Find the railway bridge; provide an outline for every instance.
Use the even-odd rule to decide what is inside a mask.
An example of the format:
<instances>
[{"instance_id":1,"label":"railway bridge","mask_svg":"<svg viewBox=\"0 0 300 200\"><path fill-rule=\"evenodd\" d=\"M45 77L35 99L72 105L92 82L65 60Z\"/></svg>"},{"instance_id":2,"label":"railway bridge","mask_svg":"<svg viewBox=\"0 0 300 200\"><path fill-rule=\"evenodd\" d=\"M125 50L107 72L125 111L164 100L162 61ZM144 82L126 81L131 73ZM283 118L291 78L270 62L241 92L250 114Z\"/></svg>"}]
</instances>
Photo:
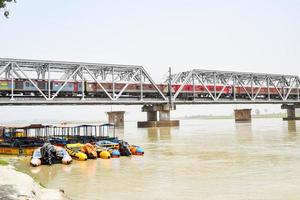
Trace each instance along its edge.
<instances>
[{"instance_id":1,"label":"railway bridge","mask_svg":"<svg viewBox=\"0 0 300 200\"><path fill-rule=\"evenodd\" d=\"M170 111L176 109L176 105L180 105L187 104L191 105L200 104L281 104L282 109L287 109L287 120L293 120L298 119L295 115L295 108L300 108L300 78L296 75L272 74L245 72L225 71L207 70L195 69L174 74L170 72L168 78L160 83L155 83L143 66L131 65L74 62L0 58L0 105L4 106L7 105L143 105L142 111L147 112L148 121L139 123L140 126L153 126L178 125L179 122L170 120ZM159 112L159 120L156 114Z\"/></svg>"}]
</instances>

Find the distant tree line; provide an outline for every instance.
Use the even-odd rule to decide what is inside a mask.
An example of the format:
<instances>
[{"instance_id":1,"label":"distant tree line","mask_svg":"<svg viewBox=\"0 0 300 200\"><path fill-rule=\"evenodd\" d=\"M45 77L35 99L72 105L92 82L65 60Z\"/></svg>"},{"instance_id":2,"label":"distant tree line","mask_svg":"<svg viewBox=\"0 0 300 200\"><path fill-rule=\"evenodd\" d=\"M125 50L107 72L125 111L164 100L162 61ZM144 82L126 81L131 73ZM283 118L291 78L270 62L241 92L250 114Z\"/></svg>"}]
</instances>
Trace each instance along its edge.
<instances>
[{"instance_id":1,"label":"distant tree line","mask_svg":"<svg viewBox=\"0 0 300 200\"><path fill-rule=\"evenodd\" d=\"M7 3L11 3L12 2L16 3L16 0L0 0L0 9L4 9L4 15L7 19L9 15L9 11L7 10L6 9Z\"/></svg>"}]
</instances>

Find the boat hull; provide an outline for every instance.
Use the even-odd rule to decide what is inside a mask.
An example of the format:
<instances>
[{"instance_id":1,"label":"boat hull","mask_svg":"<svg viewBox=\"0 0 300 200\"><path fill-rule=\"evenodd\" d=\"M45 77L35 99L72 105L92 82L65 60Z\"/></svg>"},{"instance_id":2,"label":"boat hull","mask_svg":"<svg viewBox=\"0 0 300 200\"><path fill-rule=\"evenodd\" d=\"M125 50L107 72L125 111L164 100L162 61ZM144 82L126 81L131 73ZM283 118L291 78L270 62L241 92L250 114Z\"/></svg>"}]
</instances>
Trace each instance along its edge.
<instances>
[{"instance_id":1,"label":"boat hull","mask_svg":"<svg viewBox=\"0 0 300 200\"><path fill-rule=\"evenodd\" d=\"M21 155L30 156L32 155L34 151L37 147L24 147L20 148L16 147L0 147L0 154L9 155Z\"/></svg>"}]
</instances>

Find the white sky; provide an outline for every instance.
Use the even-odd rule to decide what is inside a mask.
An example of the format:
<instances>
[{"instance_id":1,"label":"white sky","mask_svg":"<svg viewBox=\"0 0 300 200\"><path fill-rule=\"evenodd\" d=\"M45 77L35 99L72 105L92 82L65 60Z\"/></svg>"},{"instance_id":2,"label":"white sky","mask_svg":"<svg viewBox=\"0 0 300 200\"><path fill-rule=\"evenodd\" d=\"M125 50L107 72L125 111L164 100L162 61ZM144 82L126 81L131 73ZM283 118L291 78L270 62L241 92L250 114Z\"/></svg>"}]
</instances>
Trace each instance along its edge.
<instances>
[{"instance_id":1,"label":"white sky","mask_svg":"<svg viewBox=\"0 0 300 200\"><path fill-rule=\"evenodd\" d=\"M86 1L62 0L45 0L41 1L27 0L19 0L17 4L8 5L11 15L9 19L0 16L0 34L1 40L0 57L79 61L143 65L153 78L158 82L162 80L162 76L166 74L170 65L175 72L196 68L292 74L300 75L300 38L300 1L296 0L163 0L116 0L112 1L92 0ZM69 120L75 119L79 116L90 119L105 119L104 110L110 110L110 106L103 107L99 106L98 106L36 108L10 107L0 108L0 112L9 120L38 119L41 114L43 118ZM173 116L177 116L201 114L229 114L235 106L222 106L180 106L178 110L173 112ZM145 114L140 113L140 106L124 107L113 106L114 110L124 109L128 111L127 118L134 119L145 118ZM236 107L259 108L263 111L265 107L271 112L280 111L280 105L255 107L248 105ZM25 112L30 112L29 117Z\"/></svg>"}]
</instances>

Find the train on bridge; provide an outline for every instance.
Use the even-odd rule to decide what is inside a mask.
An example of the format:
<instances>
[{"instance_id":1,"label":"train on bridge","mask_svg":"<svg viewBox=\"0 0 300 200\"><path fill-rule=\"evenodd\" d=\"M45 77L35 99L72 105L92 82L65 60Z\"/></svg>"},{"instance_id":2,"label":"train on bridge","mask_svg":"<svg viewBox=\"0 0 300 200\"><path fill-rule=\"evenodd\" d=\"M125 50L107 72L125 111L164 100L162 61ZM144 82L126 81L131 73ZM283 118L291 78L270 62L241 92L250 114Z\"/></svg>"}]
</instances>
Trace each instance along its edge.
<instances>
[{"instance_id":1,"label":"train on bridge","mask_svg":"<svg viewBox=\"0 0 300 200\"><path fill-rule=\"evenodd\" d=\"M99 85L97 82L87 81L77 81L51 80L51 81L39 79L33 79L32 82L27 79L15 79L13 84L11 80L3 79L0 82L0 97L7 97L11 95L11 90L13 90L15 96L29 97L42 95L39 91L32 83L33 82L42 92L46 93L50 90L51 94L58 92L57 97L77 97L81 96L83 91L86 97L91 97L103 98L107 96L103 89L103 88L110 94L114 93L117 94L123 90L123 92L120 98L124 97L129 98L136 98L140 96L141 92L141 84L144 98L156 98L160 96L156 88L153 84L145 83L142 84L138 83L130 83L130 84L118 82L114 83L110 82L101 82ZM209 92L218 95L222 98L232 98L234 94L236 98L247 98L247 94L257 94L257 99L265 99L270 98L274 99L279 98L278 94L285 94L289 93L289 99L297 99L300 89L292 88L289 92L289 88L269 87L234 86L230 85L226 86L222 85L198 85L186 84L183 86L180 84L171 84L172 93L175 93L182 88L177 98L185 99L200 98L210 98ZM167 97L169 94L169 84L156 84L157 88Z\"/></svg>"}]
</instances>

